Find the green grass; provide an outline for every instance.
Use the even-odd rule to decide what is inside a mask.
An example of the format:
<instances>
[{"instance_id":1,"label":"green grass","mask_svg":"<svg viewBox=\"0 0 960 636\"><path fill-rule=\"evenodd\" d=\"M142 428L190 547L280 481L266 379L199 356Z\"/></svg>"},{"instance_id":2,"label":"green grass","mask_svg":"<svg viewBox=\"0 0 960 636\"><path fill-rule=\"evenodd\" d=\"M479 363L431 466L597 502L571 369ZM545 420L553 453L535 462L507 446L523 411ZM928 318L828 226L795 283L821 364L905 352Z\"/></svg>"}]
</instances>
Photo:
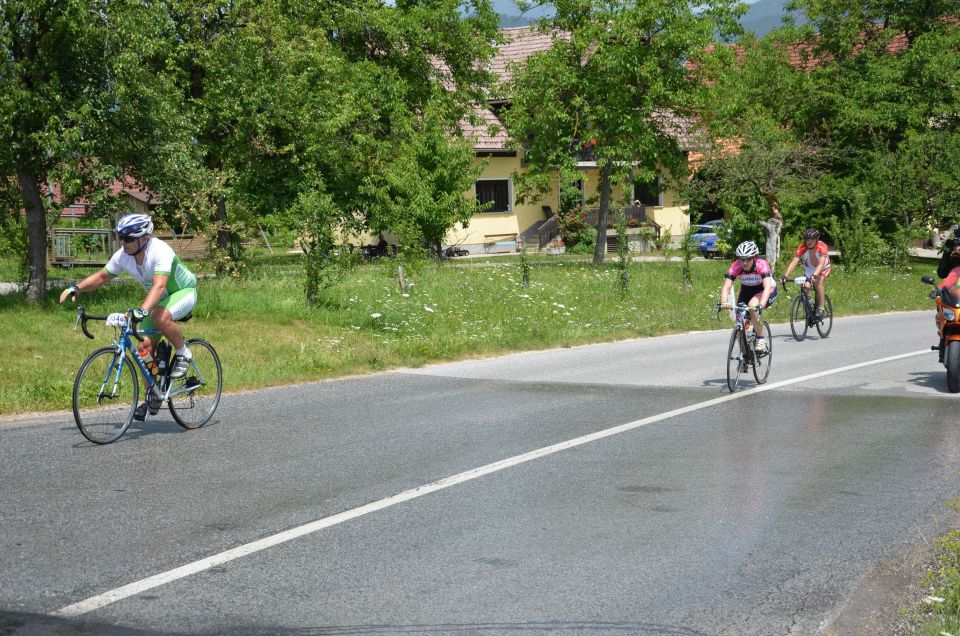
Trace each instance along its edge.
<instances>
[{"instance_id":1,"label":"green grass","mask_svg":"<svg viewBox=\"0 0 960 636\"><path fill-rule=\"evenodd\" d=\"M954 530L936 538L936 561L926 575L926 588L929 593L925 600L912 610L907 609L907 617L915 628L913 632L933 636L960 636L960 530ZM956 498L947 504L954 511L960 510L960 501Z\"/></svg>"},{"instance_id":2,"label":"green grass","mask_svg":"<svg viewBox=\"0 0 960 636\"><path fill-rule=\"evenodd\" d=\"M183 325L186 336L206 338L214 344L223 360L225 391L252 388L511 352L726 327L726 320L716 321L713 312L727 263L693 261L694 288L682 287L680 263L640 263L630 266L630 296L619 297L615 259L599 269L574 257L534 257L530 286L523 286L517 257L474 259L408 267L409 295L399 293L394 261L358 266L341 284L325 292L321 306L310 310L305 306L302 263L298 258L272 257L250 267L244 280L202 278L194 320ZM68 409L75 372L90 351L111 341L112 331L101 324L93 327L95 342L72 330L75 306L56 304L57 290L51 290L45 303L27 307L17 295L0 296L0 314L6 335L0 341L0 414L40 410ZM849 274L838 267L827 282L836 316L932 308L918 275L934 271L930 262L896 276L886 269ZM79 298L89 312L103 314L137 306L145 294L137 284L113 284ZM789 300L782 298L766 315L774 323L788 320ZM69 278L56 271L51 278Z\"/></svg>"}]
</instances>

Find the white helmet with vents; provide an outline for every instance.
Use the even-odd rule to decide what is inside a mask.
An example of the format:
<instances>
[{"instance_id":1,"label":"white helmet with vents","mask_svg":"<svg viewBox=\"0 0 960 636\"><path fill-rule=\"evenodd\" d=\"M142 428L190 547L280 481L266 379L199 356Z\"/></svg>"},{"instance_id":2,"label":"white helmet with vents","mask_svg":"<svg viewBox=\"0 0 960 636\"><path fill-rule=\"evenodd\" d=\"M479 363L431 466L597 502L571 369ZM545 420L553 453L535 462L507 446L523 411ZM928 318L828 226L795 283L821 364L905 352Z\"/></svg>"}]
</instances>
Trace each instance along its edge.
<instances>
[{"instance_id":1,"label":"white helmet with vents","mask_svg":"<svg viewBox=\"0 0 960 636\"><path fill-rule=\"evenodd\" d=\"M141 237L152 233L154 226L150 216L142 214L127 214L118 221L116 228L116 233L122 237Z\"/></svg>"},{"instance_id":2,"label":"white helmet with vents","mask_svg":"<svg viewBox=\"0 0 960 636\"><path fill-rule=\"evenodd\" d=\"M756 257L759 253L759 249L756 243L748 240L741 243L736 250L736 256L739 258L745 258Z\"/></svg>"}]
</instances>

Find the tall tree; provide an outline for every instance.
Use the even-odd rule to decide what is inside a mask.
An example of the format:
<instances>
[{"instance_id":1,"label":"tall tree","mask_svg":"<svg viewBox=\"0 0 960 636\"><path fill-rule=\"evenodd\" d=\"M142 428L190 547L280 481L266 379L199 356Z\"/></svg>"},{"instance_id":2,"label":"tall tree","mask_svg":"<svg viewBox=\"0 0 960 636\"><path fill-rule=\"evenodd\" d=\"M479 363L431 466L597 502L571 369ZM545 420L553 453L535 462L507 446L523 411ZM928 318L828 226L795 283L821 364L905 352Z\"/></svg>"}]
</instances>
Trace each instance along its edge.
<instances>
[{"instance_id":1,"label":"tall tree","mask_svg":"<svg viewBox=\"0 0 960 636\"><path fill-rule=\"evenodd\" d=\"M482 102L491 76L486 70L497 34L497 20L488 0L474 0L465 18L457 1L399 2L393 6L374 0L352 0L318 5L298 5L289 7L290 45L286 75L275 102L283 104L281 127L270 132L274 145L288 155L293 169L287 173L287 185L295 191L297 203L289 215L275 214L271 221L295 225L307 235L317 236L317 223L337 226L330 239L358 230L394 230L409 245L425 242L437 245L447 229L467 219L475 207L464 195L473 179L472 150L463 140L460 125L474 104ZM321 273L333 247L322 240L306 259L320 258L307 271ZM308 282L310 303L315 301L317 286Z\"/></svg>"},{"instance_id":2,"label":"tall tree","mask_svg":"<svg viewBox=\"0 0 960 636\"><path fill-rule=\"evenodd\" d=\"M517 179L523 196L535 196L548 190L553 179L559 178L561 187L576 179L576 154L588 144L596 161L599 178L599 232L593 263L602 264L605 252L605 237L613 184L633 178L650 182L661 168L677 173L683 164L683 153L658 116L670 111L679 115L690 110L689 94L699 88L684 63L697 50L711 43L717 33L726 36L740 31L736 19L747 8L735 0L680 1L640 0L555 0L553 17L542 20L538 28L554 37L551 49L530 56L522 67L516 69L506 92L512 104L504 119L512 138L525 149L528 172Z\"/></svg>"},{"instance_id":3,"label":"tall tree","mask_svg":"<svg viewBox=\"0 0 960 636\"><path fill-rule=\"evenodd\" d=\"M798 123L814 87L805 69L791 58L793 37L788 30L760 41L747 40L734 47L716 47L697 61L697 72L706 88L699 111L716 144L699 165L704 177L687 183L687 192L693 200L706 200L730 213L735 210L748 214L750 223L759 224L765 230L765 258L774 266L779 258L786 199L798 205L810 191L812 181L820 174L823 161L821 142Z\"/></svg>"},{"instance_id":4,"label":"tall tree","mask_svg":"<svg viewBox=\"0 0 960 636\"><path fill-rule=\"evenodd\" d=\"M7 193L1 215L14 220L24 213L27 227L27 300L40 301L46 286L46 248L48 223L59 211L53 200L56 183L67 201L82 193L93 198L98 185L102 198L104 184L122 176L137 150L161 155L166 151L151 142L159 131L177 130L165 114L172 84L155 61L164 56L163 13L150 3L66 0L11 0L0 4L0 81L4 88L0 97L0 172L16 179L0 185ZM165 141L166 148L176 145L176 136ZM9 191L15 182L17 197Z\"/></svg>"},{"instance_id":5,"label":"tall tree","mask_svg":"<svg viewBox=\"0 0 960 636\"><path fill-rule=\"evenodd\" d=\"M925 233L927 226L955 221L955 207L960 189L957 164L953 161L960 127L960 58L955 54L960 44L956 1L946 0L873 1L853 3L846 0L799 0L793 4L805 12L813 28L806 41L817 63L810 72L813 89L798 126L827 141L830 179L822 182L820 206L839 219L852 207L863 206L875 229L892 248L887 260L899 263L911 239Z\"/></svg>"}]
</instances>

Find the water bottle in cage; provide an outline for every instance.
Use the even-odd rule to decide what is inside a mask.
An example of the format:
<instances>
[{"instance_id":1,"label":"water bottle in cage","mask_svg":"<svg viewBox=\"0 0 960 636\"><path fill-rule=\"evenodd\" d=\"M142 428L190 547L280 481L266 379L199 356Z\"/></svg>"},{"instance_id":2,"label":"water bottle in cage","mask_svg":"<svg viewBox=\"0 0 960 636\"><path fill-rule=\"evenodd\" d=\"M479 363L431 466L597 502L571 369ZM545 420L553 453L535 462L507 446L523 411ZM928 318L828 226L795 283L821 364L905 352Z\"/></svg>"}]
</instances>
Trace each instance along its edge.
<instances>
[{"instance_id":1,"label":"water bottle in cage","mask_svg":"<svg viewBox=\"0 0 960 636\"><path fill-rule=\"evenodd\" d=\"M150 347L145 339L138 347L138 354L152 375L156 377L158 370L158 365L155 357L151 354Z\"/></svg>"}]
</instances>

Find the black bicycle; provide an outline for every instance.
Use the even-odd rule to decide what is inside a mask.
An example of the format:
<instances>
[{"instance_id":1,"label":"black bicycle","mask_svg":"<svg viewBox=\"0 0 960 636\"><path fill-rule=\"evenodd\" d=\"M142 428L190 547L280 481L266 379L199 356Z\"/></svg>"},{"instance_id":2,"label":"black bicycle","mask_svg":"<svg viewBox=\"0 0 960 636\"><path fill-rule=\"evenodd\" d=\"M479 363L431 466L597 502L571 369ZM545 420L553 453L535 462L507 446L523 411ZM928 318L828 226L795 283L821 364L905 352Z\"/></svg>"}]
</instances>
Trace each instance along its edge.
<instances>
[{"instance_id":1,"label":"black bicycle","mask_svg":"<svg viewBox=\"0 0 960 636\"><path fill-rule=\"evenodd\" d=\"M766 350L761 352L755 350L756 337L749 325L749 307L743 303L739 303L733 310L734 319L735 323L730 338L727 353L727 384L730 391L734 392L740 383L740 376L752 372L758 385L767 381L772 361L772 334L769 323L765 320L761 320L767 346ZM718 317L722 307L718 302L716 309ZM758 308L758 313L762 313L762 309Z\"/></svg>"},{"instance_id":2,"label":"black bicycle","mask_svg":"<svg viewBox=\"0 0 960 636\"><path fill-rule=\"evenodd\" d=\"M172 350L162 339L157 345L157 360L162 368L155 377L133 344L133 339L142 340L143 336L160 333L156 329L137 331L133 310L128 310L122 324L117 324L114 343L93 352L80 367L73 387L73 411L78 430L90 441L96 444L108 444L120 438L133 421L139 397L138 369L145 386L146 402L151 414L157 414L165 401L176 423L186 429L199 428L209 421L218 407L222 389L222 367L218 356L212 345L201 339L186 340L193 356L186 374L176 379L170 377ZM88 338L95 338L87 329L87 320L108 320L107 316L88 315L82 306L77 308L77 320L74 329L79 325Z\"/></svg>"},{"instance_id":3,"label":"black bicycle","mask_svg":"<svg viewBox=\"0 0 960 636\"><path fill-rule=\"evenodd\" d=\"M794 337L798 341L804 340L810 328L815 328L822 339L828 337L832 329L833 319L832 302L828 294L824 294L824 315L818 315L815 299L815 292L811 294L809 280L805 275L792 280L800 289L799 294L792 301L790 313L790 321L791 331Z\"/></svg>"}]
</instances>

